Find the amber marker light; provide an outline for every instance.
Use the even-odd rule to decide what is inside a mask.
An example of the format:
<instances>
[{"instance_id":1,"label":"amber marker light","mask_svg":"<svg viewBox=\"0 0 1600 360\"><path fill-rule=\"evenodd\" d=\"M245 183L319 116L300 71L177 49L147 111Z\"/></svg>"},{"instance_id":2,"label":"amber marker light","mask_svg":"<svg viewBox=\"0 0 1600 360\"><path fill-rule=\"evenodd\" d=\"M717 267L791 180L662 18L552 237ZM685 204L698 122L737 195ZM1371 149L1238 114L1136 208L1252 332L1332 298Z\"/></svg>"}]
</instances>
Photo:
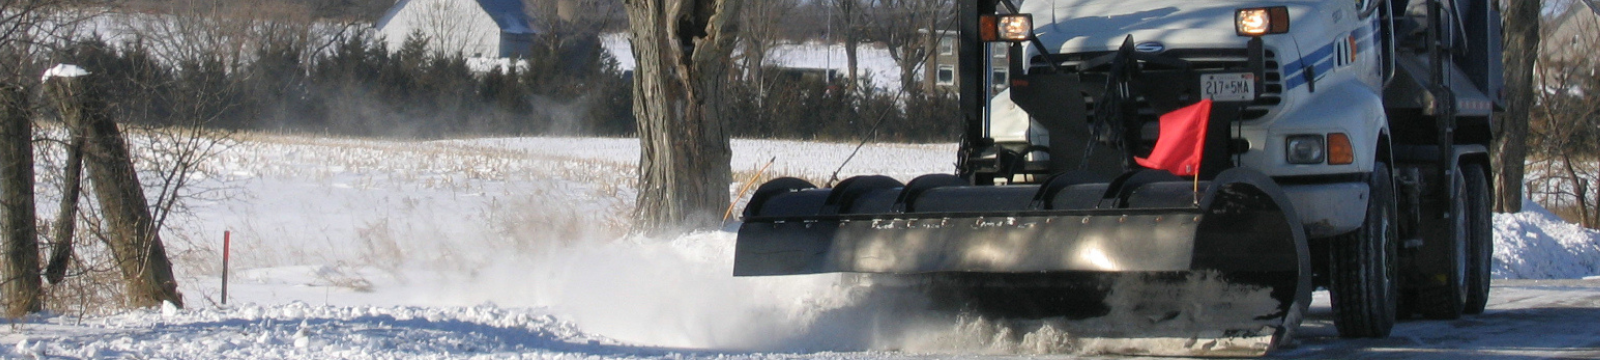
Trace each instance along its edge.
<instances>
[{"instance_id":1,"label":"amber marker light","mask_svg":"<svg viewBox=\"0 0 1600 360\"><path fill-rule=\"evenodd\" d=\"M1327 137L1327 149L1328 163L1331 165L1343 165L1352 164L1355 158L1352 145L1347 135L1343 133L1330 133Z\"/></svg>"},{"instance_id":2,"label":"amber marker light","mask_svg":"<svg viewBox=\"0 0 1600 360\"><path fill-rule=\"evenodd\" d=\"M993 42L1000 41L998 30L998 16L994 15L981 15L979 18L979 36L982 41L987 42Z\"/></svg>"}]
</instances>

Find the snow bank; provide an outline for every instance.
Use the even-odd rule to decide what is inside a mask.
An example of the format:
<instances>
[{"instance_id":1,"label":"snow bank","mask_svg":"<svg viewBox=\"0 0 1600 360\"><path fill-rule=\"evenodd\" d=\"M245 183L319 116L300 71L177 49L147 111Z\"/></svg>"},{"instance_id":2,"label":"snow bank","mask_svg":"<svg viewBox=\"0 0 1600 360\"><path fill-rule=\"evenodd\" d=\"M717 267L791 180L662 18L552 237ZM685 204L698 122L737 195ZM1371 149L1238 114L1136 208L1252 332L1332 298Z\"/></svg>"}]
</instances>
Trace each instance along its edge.
<instances>
[{"instance_id":1,"label":"snow bank","mask_svg":"<svg viewBox=\"0 0 1600 360\"><path fill-rule=\"evenodd\" d=\"M54 77L63 77L68 78L79 77L89 75L89 72L78 66L69 64L58 64L53 67L45 71L41 79L42 82L47 81Z\"/></svg>"},{"instance_id":2,"label":"snow bank","mask_svg":"<svg viewBox=\"0 0 1600 360\"><path fill-rule=\"evenodd\" d=\"M1499 279L1573 279L1600 274L1600 232L1567 222L1532 201L1524 200L1522 212L1511 214L1496 214L1494 218L1495 246L1493 276Z\"/></svg>"},{"instance_id":3,"label":"snow bank","mask_svg":"<svg viewBox=\"0 0 1600 360\"><path fill-rule=\"evenodd\" d=\"M51 317L30 326L27 332L0 337L6 343L15 343L11 353L24 359L85 358L264 359L401 359L408 358L577 359L585 356L570 354L616 352L616 341L583 333L550 315L527 309L504 309L488 305L468 307L433 307L315 306L296 302L264 306L250 305L226 309L182 310L136 310L117 315L83 320L68 316Z\"/></svg>"}]
</instances>

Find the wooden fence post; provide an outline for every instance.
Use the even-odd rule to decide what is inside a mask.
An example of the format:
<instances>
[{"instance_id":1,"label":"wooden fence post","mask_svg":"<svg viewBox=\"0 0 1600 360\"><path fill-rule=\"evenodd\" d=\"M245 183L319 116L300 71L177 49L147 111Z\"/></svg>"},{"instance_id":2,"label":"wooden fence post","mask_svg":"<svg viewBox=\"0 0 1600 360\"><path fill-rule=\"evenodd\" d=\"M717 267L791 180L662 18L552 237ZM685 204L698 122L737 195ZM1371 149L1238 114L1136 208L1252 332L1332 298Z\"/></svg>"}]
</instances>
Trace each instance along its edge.
<instances>
[{"instance_id":1,"label":"wooden fence post","mask_svg":"<svg viewBox=\"0 0 1600 360\"><path fill-rule=\"evenodd\" d=\"M69 128L84 132L84 165L93 184L92 189L102 211L107 230L106 239L125 282L130 307L155 307L166 301L182 308L183 301L158 231L155 227L149 206L136 172L127 143L109 111L105 93L81 76L48 78L45 89L62 109L75 108L77 116L64 116Z\"/></svg>"}]
</instances>

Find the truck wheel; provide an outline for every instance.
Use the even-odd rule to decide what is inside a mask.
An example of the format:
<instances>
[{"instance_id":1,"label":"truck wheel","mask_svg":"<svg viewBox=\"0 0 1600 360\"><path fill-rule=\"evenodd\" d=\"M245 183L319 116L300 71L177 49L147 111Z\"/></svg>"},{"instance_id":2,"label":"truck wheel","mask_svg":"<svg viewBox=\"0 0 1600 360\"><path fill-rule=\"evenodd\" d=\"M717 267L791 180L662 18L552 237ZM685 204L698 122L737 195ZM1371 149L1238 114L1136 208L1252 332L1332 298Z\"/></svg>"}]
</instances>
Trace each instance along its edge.
<instances>
[{"instance_id":1,"label":"truck wheel","mask_svg":"<svg viewBox=\"0 0 1600 360\"><path fill-rule=\"evenodd\" d=\"M1464 314L1481 314L1485 309L1490 291L1493 247L1494 243L1491 208L1491 197L1486 173L1480 164L1469 164L1461 167L1466 184L1467 212L1468 256L1466 278L1467 289Z\"/></svg>"},{"instance_id":2,"label":"truck wheel","mask_svg":"<svg viewBox=\"0 0 1600 360\"><path fill-rule=\"evenodd\" d=\"M1398 296L1398 285L1396 281L1398 233L1396 227L1397 206L1393 183L1386 165L1378 162L1368 178L1371 197L1368 202L1365 223L1355 232L1333 239L1329 265L1330 279L1330 298L1336 325L1341 337L1352 338L1364 337L1381 338L1388 336L1395 322Z\"/></svg>"},{"instance_id":3,"label":"truck wheel","mask_svg":"<svg viewBox=\"0 0 1600 360\"><path fill-rule=\"evenodd\" d=\"M1445 232L1448 236L1439 240L1446 241L1443 262L1448 268L1441 274L1432 274L1432 279L1425 280L1429 283L1421 288L1419 310L1425 318L1449 320L1458 319L1464 312L1468 290L1467 281L1470 235L1469 226L1470 218L1468 191L1463 169L1459 168L1452 172L1451 180L1454 184L1450 199L1449 217L1450 230Z\"/></svg>"}]
</instances>

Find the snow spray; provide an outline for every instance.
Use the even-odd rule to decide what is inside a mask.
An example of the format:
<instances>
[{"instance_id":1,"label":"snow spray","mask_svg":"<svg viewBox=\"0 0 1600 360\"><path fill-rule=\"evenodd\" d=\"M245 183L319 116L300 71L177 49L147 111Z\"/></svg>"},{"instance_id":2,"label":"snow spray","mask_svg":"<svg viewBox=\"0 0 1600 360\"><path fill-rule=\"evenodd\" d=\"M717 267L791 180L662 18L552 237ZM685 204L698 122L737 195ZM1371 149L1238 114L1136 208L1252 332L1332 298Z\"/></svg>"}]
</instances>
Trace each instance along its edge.
<instances>
[{"instance_id":1,"label":"snow spray","mask_svg":"<svg viewBox=\"0 0 1600 360\"><path fill-rule=\"evenodd\" d=\"M763 277L733 277L732 273L735 233L721 231L697 233L672 239L629 238L602 240L580 240L552 246L540 254L504 255L472 273L471 279L444 279L427 294L428 302L468 305L490 301L497 305L541 307L588 333L635 345L721 351L831 351L900 350L920 352L989 353L1054 353L1065 349L1058 344L1066 334L1038 324L1018 326L932 309L923 293L904 287L871 286L853 276L834 274Z\"/></svg>"}]
</instances>

